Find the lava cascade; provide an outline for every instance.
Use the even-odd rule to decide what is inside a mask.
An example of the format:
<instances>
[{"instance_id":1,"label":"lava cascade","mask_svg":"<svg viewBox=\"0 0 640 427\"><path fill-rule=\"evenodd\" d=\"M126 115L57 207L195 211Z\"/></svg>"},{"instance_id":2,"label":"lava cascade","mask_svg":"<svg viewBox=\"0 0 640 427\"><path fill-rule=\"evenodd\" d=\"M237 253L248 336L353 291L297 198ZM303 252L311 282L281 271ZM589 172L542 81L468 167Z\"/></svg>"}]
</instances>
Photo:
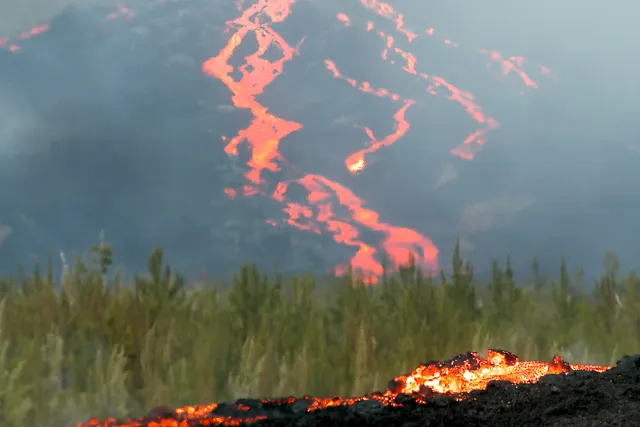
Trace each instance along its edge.
<instances>
[{"instance_id":1,"label":"lava cascade","mask_svg":"<svg viewBox=\"0 0 640 427\"><path fill-rule=\"evenodd\" d=\"M238 146L243 143L248 144L251 155L248 165L250 169L245 176L247 183L242 189L226 188L225 195L234 197L241 192L246 196L266 195L284 204L283 212L287 216L282 220L271 219L267 222L275 227L283 223L320 234L324 231L331 233L335 241L354 248L355 254L349 262L336 267L336 275L344 274L350 267L363 274L368 282L376 282L376 277L383 273L378 248L391 262L393 267L412 261L424 269L433 271L438 265L438 249L428 237L415 230L382 221L378 213L365 207L365 202L344 185L324 176L302 172L287 162L279 151L281 141L292 133L302 129L302 124L274 116L256 99L273 80L283 73L284 65L297 55L299 46L291 46L273 29L273 25L288 18L295 0L259 0L245 8L243 2L237 3L241 16L228 23L228 30L235 29L227 44L219 53L203 63L203 72L223 82L232 91L232 101L237 108L249 109L255 117L250 125L231 138L221 137L226 142L225 153L238 157ZM404 71L427 82L426 92L437 96L443 88L447 91L447 98L460 104L480 127L466 138L460 146L451 150L452 154L465 159L472 159L477 151L486 141L487 132L500 126L498 121L485 114L471 93L460 89L442 77L418 71L418 62L415 55L397 46L394 35L376 29L372 20L363 24L366 31L377 33L385 44L380 57L391 64L402 61ZM392 118L395 124L393 132L385 136L376 136L370 127L362 127L368 139L363 148L345 158L346 169L355 174L363 173L367 165L367 156L399 141L411 127L405 116L408 109L418 102L414 99L407 99L385 88L374 88L370 82L357 80L342 74L336 63L329 58L324 58L327 71L363 93L386 98L400 105ZM363 6L378 15L395 23L395 31L412 43L419 35L405 28L403 14L396 12L391 5L375 0L359 0ZM504 58L500 52L481 50L494 62L501 63L503 75L515 71L528 87L536 88L537 84L521 69L525 61L522 57ZM253 33L258 43L258 50L245 58L245 62L239 69L241 76L237 81L231 76L235 70L230 61L237 47L241 45L249 33ZM278 183L275 191L267 195L263 171L280 172L284 165L300 178ZM304 203L286 198L291 184L303 187L308 195ZM374 231L383 235L381 242L369 243L362 238L362 230ZM263 56L271 47L277 47L283 55L273 63ZM347 14L340 12L335 18L350 28L354 23ZM430 27L423 34L433 37L435 30ZM458 43L445 39L444 44L459 47ZM346 207L347 214L338 214L338 206L342 212Z\"/></svg>"},{"instance_id":2,"label":"lava cascade","mask_svg":"<svg viewBox=\"0 0 640 427\"><path fill-rule=\"evenodd\" d=\"M232 101L237 108L249 109L255 117L250 125L231 138L224 137L226 154L238 156L240 143L248 143L251 153L247 183L241 189L227 188L224 193L233 198L240 192L246 196L265 195L284 204L285 222L292 226L317 233L325 230L333 234L335 241L356 248L356 253L350 263L356 270L375 275L382 273L376 245L365 243L360 237L360 228L377 231L386 235L380 246L395 264L405 262L410 254L418 254L417 263L432 268L437 265L438 249L429 238L414 230L382 222L378 213L365 207L365 202L343 185L324 176L305 173L287 162L279 151L279 145L286 136L303 128L302 124L277 117L255 99L273 80L283 73L285 64L297 55L300 45L291 46L273 29L273 25L288 18L296 0L257 0L247 7L242 0L235 3L242 16L228 23L228 31L235 30L222 50L203 64L203 72L223 82L232 93ZM471 391L484 390L493 380L508 381L515 384L532 383L549 374L563 374L576 370L603 372L611 367L594 365L570 364L557 356L550 362L522 361L507 351L489 350L486 359L471 351L446 362L430 362L419 366L413 371L390 381L388 390L359 397L309 397L259 400L262 406L268 408L286 407L299 402L305 402L307 413L334 406L348 406L364 401L377 401L385 405L401 406L405 396L415 402L428 404L428 399L438 395L451 395L463 400ZM447 99L458 103L479 126L457 147L450 151L453 155L470 160L486 142L488 133L499 126L499 122L485 113L472 94L457 87L444 78L420 71L417 56L398 46L397 37L403 37L408 44L420 37L434 37L437 31L430 27L419 33L406 28L403 15L387 3L376 0L359 0L364 7L394 24L395 35L378 29L372 21L361 23L361 27L383 39L381 59L392 65L400 64L405 72L426 83L425 92L435 96L444 91ZM134 420L92 419L76 427L183 427L207 425L236 425L260 421L268 415L249 415L254 410L242 401L231 406L237 415L220 414L225 403L156 410L150 416ZM411 126L405 116L408 109L416 105L418 100L405 98L387 88L375 88L371 83L345 76L333 60L325 57L324 62L328 72L364 94L386 98L400 105L393 116L394 132L378 138L369 127L362 127L368 140L364 147L345 158L345 167L353 174L366 173L367 157L398 142ZM525 59L519 56L506 57L499 52L483 49L478 52L500 65L503 76L514 72L528 88L537 88L538 84L523 70ZM258 50L247 57L239 70L242 77L238 81L233 78L234 68L229 62L236 50L251 33L258 41ZM263 171L280 171L285 166L299 178L277 183L275 191L267 193ZM288 186L295 184L307 189L306 204L287 199ZM136 13L123 5L107 19L132 19ZM338 13L335 18L351 29L359 25L347 13ZM264 57L268 49L274 46L281 50L282 58L272 63ZM0 47L19 53L22 48L10 39L0 39ZM23 33L18 39L25 40L48 30L48 24ZM338 216L335 204L347 208L348 216ZM449 39L440 39L446 45L460 49L460 44ZM543 76L551 73L547 67L539 66ZM337 273L345 272L345 266L338 266ZM270 219L271 224L277 226L280 222Z\"/></svg>"},{"instance_id":3,"label":"lava cascade","mask_svg":"<svg viewBox=\"0 0 640 427\"><path fill-rule=\"evenodd\" d=\"M266 399L257 401L265 413L276 408L287 408L294 404L304 404L306 413L331 407L353 405L359 402L374 400L388 406L402 406L405 401L429 405L428 399L440 395L448 395L460 400L465 399L470 392L485 389L493 381L506 381L516 384L533 383L550 374L564 374L577 370L603 372L611 368L607 366L576 364L570 364L557 356L549 363L534 361L520 361L517 356L503 350L489 350L486 358L482 358L478 353L472 352L458 356L446 362L430 362L419 366L408 374L397 377L390 381L388 390L359 397L346 398L340 396L325 398L305 396L299 399L292 397L281 399ZM229 426L254 423L267 418L265 414L239 415L257 410L241 399L231 406L235 415L222 415L218 413L230 410L228 404L214 404L199 406L189 406L172 410L164 409L156 409L151 416L135 420L119 421L115 419L103 420L93 419L75 427L183 427L213 425Z\"/></svg>"},{"instance_id":4,"label":"lava cascade","mask_svg":"<svg viewBox=\"0 0 640 427\"><path fill-rule=\"evenodd\" d=\"M253 116L252 122L231 138L221 136L225 144L224 151L230 156L239 156L239 146L247 144L250 154L246 183L240 188L226 188L223 193L230 198L238 196L266 196L283 204L283 217L267 220L275 228L287 225L319 234L329 232L337 243L353 248L355 253L351 259L336 267L335 274L342 275L350 268L364 276L366 282L374 284L383 272L381 255L386 257L393 267L412 262L430 272L438 267L438 248L429 238L416 230L382 221L379 213L366 207L366 202L345 185L325 176L305 172L288 162L280 152L280 144L289 135L302 129L304 125L270 114L269 107L259 103L256 98L284 71L285 65L297 55L304 39L292 47L273 27L289 18L296 0L236 0L235 5L241 16L227 22L226 32L231 34L227 43L218 54L203 63L202 72L225 83L232 95L232 102L236 108L249 110ZM417 56L401 46L400 39L409 44L420 38L437 36L433 26L416 32L407 28L404 15L396 10L388 3L377 0L357 0L362 7L392 24L390 31L383 31L371 20L357 20L343 12L336 13L336 20L353 30L363 30L378 36L382 43L380 58L392 66L398 66L411 77L425 83L424 90L432 96L443 96L459 105L479 125L461 144L451 150L451 154L470 161L486 142L488 133L499 126L499 122L484 112L472 93L459 88L445 78L422 71ZM365 136L364 147L347 156L344 167L353 174L365 174L370 155L398 143L412 126L406 117L407 111L420 103L416 100L404 97L386 88L375 87L369 82L344 75L336 62L329 58L323 58L327 72L364 94L385 98L399 106L392 117L393 131L386 135L375 135L371 127L361 126ZM516 74L528 88L537 88L538 84L524 70L525 58L518 56L508 57L497 51L482 49L476 52L487 56L492 64L499 64L503 75ZM251 36L257 41L258 49L244 59L244 63L236 70L230 63L238 47ZM275 191L268 189L268 184L263 176L265 171L278 172L284 170L296 178L276 183ZM133 19L138 14L122 4L107 19ZM307 195L304 201L294 200L289 197L290 186L302 187ZM17 53L22 48L12 40L0 38L0 46ZM23 33L18 39L27 39L48 30L48 24ZM268 50L278 49L282 56L273 62L266 58ZM381 235L380 240L371 242L363 237L364 232ZM439 41L453 48L460 48L460 44L444 37ZM543 76L552 73L544 65L538 69ZM155 0L161 5L165 0Z\"/></svg>"}]
</instances>

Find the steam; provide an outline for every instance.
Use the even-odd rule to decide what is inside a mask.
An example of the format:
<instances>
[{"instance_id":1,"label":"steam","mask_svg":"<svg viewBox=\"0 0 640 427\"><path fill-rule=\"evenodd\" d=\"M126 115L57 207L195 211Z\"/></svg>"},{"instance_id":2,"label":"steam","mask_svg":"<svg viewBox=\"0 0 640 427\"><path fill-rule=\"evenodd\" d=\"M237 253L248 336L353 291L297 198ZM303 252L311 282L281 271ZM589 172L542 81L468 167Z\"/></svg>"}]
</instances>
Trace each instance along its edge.
<instances>
[{"instance_id":1,"label":"steam","mask_svg":"<svg viewBox=\"0 0 640 427\"><path fill-rule=\"evenodd\" d=\"M443 186L448 183L458 178L458 172L455 166L451 163L448 163L443 166L441 174L436 183L436 188Z\"/></svg>"},{"instance_id":2,"label":"steam","mask_svg":"<svg viewBox=\"0 0 640 427\"><path fill-rule=\"evenodd\" d=\"M82 3L82 0L27 0L18 2L8 1L0 2L0 38L13 38L32 28L44 25L50 22L66 8L73 4ZM93 3L98 3L94 0L88 0Z\"/></svg>"},{"instance_id":3,"label":"steam","mask_svg":"<svg viewBox=\"0 0 640 427\"><path fill-rule=\"evenodd\" d=\"M0 246L8 239L11 234L13 230L10 226L2 225L0 225Z\"/></svg>"},{"instance_id":4,"label":"steam","mask_svg":"<svg viewBox=\"0 0 640 427\"><path fill-rule=\"evenodd\" d=\"M515 216L521 211L533 205L535 200L514 197L510 198L496 199L475 203L466 207L462 212L459 223L459 229L463 235L469 235L495 228L499 224L504 225L513 221Z\"/></svg>"},{"instance_id":5,"label":"steam","mask_svg":"<svg viewBox=\"0 0 640 427\"><path fill-rule=\"evenodd\" d=\"M33 128L37 126L37 119L33 114L15 105L11 105L8 99L0 96L0 124L0 162L6 164L17 154L39 151L38 143L20 143L25 141Z\"/></svg>"}]
</instances>

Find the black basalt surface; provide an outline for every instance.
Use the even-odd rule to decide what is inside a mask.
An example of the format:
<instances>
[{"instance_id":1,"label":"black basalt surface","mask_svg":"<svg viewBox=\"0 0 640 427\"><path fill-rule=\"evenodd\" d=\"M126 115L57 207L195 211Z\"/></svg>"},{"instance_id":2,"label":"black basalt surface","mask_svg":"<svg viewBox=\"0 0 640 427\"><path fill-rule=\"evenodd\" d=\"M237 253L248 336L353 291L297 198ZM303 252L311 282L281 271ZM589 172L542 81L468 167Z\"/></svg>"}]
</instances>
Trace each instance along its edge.
<instances>
[{"instance_id":1,"label":"black basalt surface","mask_svg":"<svg viewBox=\"0 0 640 427\"><path fill-rule=\"evenodd\" d=\"M640 354L622 357L613 368L601 373L590 371L571 371L565 374L549 374L532 384L517 384L502 380L490 381L485 389L463 394L440 394L426 387L411 395L401 393L392 397L378 392L371 393L360 399L348 399L353 403L345 405L343 397L319 398L308 396L259 400L251 398L240 399L233 403L223 403L177 411L167 407L157 407L141 419L125 421L112 420L99 425L117 427L151 427L175 425L187 427L223 426L286 427L380 426L416 427L421 426L442 427L473 426L477 427L590 426L640 426ZM77 427L97 426L92 421ZM320 402L324 409L315 409Z\"/></svg>"},{"instance_id":2,"label":"black basalt surface","mask_svg":"<svg viewBox=\"0 0 640 427\"><path fill-rule=\"evenodd\" d=\"M309 426L319 427L340 426L401 426L405 427L432 426L490 426L494 427L557 426L640 426L640 355L624 356L614 368L604 373L577 371L564 375L548 375L535 384L516 385L505 382L494 382L485 390L471 393L466 399L459 401L447 396L438 396L429 400L427 404L414 404L409 397L402 407L386 407L375 404L359 404L348 407L337 407L315 412L275 417L259 422L254 425L278 427Z\"/></svg>"}]
</instances>

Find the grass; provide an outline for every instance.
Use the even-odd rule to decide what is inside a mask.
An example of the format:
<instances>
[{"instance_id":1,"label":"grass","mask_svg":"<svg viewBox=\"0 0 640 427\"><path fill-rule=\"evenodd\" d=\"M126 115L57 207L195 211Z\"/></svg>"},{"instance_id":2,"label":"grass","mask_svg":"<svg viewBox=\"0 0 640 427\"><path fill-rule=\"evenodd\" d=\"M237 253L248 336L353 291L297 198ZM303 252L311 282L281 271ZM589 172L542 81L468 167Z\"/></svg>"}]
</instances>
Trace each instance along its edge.
<instances>
[{"instance_id":1,"label":"grass","mask_svg":"<svg viewBox=\"0 0 640 427\"><path fill-rule=\"evenodd\" d=\"M494 263L492 281L483 282L473 279L473 268L455 252L450 266L437 277L427 277L412 265L384 277L378 286L365 286L355 277L319 279L312 276L288 277L264 275L253 266L244 266L230 283L201 283L198 287L186 285L182 277L167 266L159 249L149 257L148 272L129 283L109 271L114 255L105 243L92 249L94 260L76 259L57 280L49 267L0 280L0 426L11 427L30 425L57 427L75 424L92 417L140 416L156 405L179 406L248 397L296 395L357 395L386 388L387 381L425 361L448 359L459 353L497 348L508 349L524 359L548 360L557 353L572 362L612 364L623 354L640 352L640 282L634 273L622 278L614 255L606 256L606 273L595 283L584 283L581 274L571 276L563 261L555 279L541 277L535 264L531 281L516 284L508 259L501 265Z\"/></svg>"}]
</instances>

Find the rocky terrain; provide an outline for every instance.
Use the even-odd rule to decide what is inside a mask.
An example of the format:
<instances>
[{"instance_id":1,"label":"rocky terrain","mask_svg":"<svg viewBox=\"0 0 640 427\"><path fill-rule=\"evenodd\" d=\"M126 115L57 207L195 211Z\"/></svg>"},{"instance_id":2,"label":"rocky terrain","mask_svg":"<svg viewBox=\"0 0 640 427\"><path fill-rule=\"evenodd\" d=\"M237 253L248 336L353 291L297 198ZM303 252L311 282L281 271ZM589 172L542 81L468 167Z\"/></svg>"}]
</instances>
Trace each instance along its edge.
<instances>
[{"instance_id":1,"label":"rocky terrain","mask_svg":"<svg viewBox=\"0 0 640 427\"><path fill-rule=\"evenodd\" d=\"M406 403L399 407L385 407L356 409L352 407L331 408L301 416L290 415L279 419L266 420L257 424L282 427L321 426L414 426L465 427L469 426L486 427L530 427L547 426L551 427L626 426L640 425L640 356L634 355L622 359L616 368L604 373L585 372L577 371L569 374L550 375L542 378L538 383L515 385L505 382L494 382L485 390L471 393L463 401L456 401L453 397L439 396L429 399L426 405Z\"/></svg>"}]
</instances>

